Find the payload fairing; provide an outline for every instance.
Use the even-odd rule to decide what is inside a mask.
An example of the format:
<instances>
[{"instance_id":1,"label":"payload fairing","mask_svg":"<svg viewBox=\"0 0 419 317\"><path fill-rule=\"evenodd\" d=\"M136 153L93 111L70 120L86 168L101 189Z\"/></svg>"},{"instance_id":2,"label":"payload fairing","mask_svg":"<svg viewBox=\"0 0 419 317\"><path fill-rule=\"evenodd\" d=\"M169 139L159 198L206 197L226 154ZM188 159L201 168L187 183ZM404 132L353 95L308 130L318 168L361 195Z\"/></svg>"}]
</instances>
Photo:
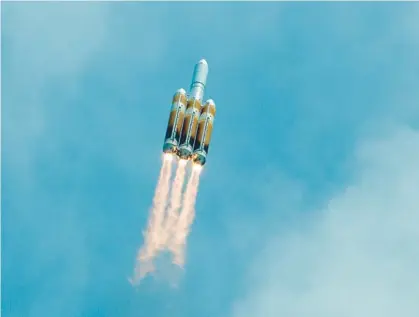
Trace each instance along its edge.
<instances>
[{"instance_id":1,"label":"payload fairing","mask_svg":"<svg viewBox=\"0 0 419 317\"><path fill-rule=\"evenodd\" d=\"M186 160L190 159L196 164L203 165L206 163L215 115L216 110L214 101L210 99L206 101L202 108L202 100L204 95L208 70L208 64L203 58L195 66L189 95L187 95L184 89L179 89L174 95L163 147L163 152L175 154L180 158Z\"/></svg>"}]
</instances>

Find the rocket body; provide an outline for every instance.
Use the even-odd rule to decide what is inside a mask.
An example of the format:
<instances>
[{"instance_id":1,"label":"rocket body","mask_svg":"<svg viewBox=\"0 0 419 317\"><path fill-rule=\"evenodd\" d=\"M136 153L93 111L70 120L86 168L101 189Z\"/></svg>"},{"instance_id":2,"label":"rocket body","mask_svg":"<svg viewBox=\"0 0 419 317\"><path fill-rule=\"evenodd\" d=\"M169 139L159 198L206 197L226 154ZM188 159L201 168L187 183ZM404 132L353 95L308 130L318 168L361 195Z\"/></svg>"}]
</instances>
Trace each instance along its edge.
<instances>
[{"instance_id":1,"label":"rocket body","mask_svg":"<svg viewBox=\"0 0 419 317\"><path fill-rule=\"evenodd\" d=\"M187 96L185 90L181 89L177 91L173 98L171 110L163 147L163 152L175 154L182 159L192 159L194 163L201 165L205 164L207 158L215 114L215 103L211 99L206 101L205 105L201 106L204 95L208 73L208 64L203 58L195 65L189 94Z\"/></svg>"},{"instance_id":2,"label":"rocket body","mask_svg":"<svg viewBox=\"0 0 419 317\"><path fill-rule=\"evenodd\" d=\"M197 134L196 141L194 145L194 149L192 158L193 162L202 166L205 165L209 149L214 121L215 117L216 109L214 101L210 99L206 101L199 118Z\"/></svg>"},{"instance_id":3,"label":"rocket body","mask_svg":"<svg viewBox=\"0 0 419 317\"><path fill-rule=\"evenodd\" d=\"M197 99L192 98L188 100L185 118L182 131L180 140L180 144L178 154L181 159L188 159L192 156L193 148L195 143L197 130L198 126L198 122L201 110L201 102Z\"/></svg>"},{"instance_id":4,"label":"rocket body","mask_svg":"<svg viewBox=\"0 0 419 317\"><path fill-rule=\"evenodd\" d=\"M172 105L168 123L166 131L165 139L163 147L163 153L177 153L179 143L186 109L187 102L187 98L186 93L184 89L179 89L175 94L172 101Z\"/></svg>"}]
</instances>

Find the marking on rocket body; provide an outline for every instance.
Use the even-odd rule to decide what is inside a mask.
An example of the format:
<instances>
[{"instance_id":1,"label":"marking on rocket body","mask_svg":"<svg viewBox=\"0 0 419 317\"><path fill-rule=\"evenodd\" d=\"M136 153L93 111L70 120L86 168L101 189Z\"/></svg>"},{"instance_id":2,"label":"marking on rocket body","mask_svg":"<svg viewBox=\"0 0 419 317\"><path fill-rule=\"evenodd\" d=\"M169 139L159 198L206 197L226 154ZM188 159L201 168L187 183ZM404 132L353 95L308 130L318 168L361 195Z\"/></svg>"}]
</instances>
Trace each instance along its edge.
<instances>
[{"instance_id":1,"label":"marking on rocket body","mask_svg":"<svg viewBox=\"0 0 419 317\"><path fill-rule=\"evenodd\" d=\"M197 111L195 107L196 100L194 100L192 106L187 109L186 112L186 116L185 121L189 119L188 126L185 132L184 137L185 139L180 143L182 143L181 146L186 146L190 145L190 141L192 136L193 129L196 119L196 115Z\"/></svg>"},{"instance_id":2,"label":"marking on rocket body","mask_svg":"<svg viewBox=\"0 0 419 317\"><path fill-rule=\"evenodd\" d=\"M202 150L204 147L206 142L207 136L209 132L208 127L213 121L213 116L207 112L203 113L201 116L200 122L205 121L203 129L203 132L199 141L199 145L197 149L198 150Z\"/></svg>"},{"instance_id":3,"label":"marking on rocket body","mask_svg":"<svg viewBox=\"0 0 419 317\"><path fill-rule=\"evenodd\" d=\"M179 101L174 105L171 107L176 109L173 110L176 111L175 119L174 120L172 132L171 137L170 139L173 140L177 139L176 138L177 127L179 119L180 113L183 111L182 106L185 106Z\"/></svg>"},{"instance_id":4,"label":"marking on rocket body","mask_svg":"<svg viewBox=\"0 0 419 317\"><path fill-rule=\"evenodd\" d=\"M205 142L206 137L208 130L209 118L206 114L204 121L205 119L203 134L202 133L202 137L201 141L202 140L199 145L199 150L202 150L203 146Z\"/></svg>"}]
</instances>

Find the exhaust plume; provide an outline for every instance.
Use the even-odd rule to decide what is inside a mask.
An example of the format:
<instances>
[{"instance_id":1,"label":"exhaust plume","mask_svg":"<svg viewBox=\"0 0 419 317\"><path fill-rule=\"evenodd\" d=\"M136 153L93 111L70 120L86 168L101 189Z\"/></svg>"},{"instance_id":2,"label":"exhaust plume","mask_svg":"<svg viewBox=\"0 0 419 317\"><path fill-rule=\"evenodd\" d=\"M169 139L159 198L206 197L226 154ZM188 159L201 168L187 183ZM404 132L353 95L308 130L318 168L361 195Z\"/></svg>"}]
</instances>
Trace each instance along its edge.
<instances>
[{"instance_id":1,"label":"exhaust plume","mask_svg":"<svg viewBox=\"0 0 419 317\"><path fill-rule=\"evenodd\" d=\"M175 226L179 217L179 210L181 206L181 199L183 186L185 178L187 160L179 160L178 166L176 172L174 180L172 184L170 200L163 229L163 237L165 245L170 246L170 240L174 238L175 231L174 225Z\"/></svg>"},{"instance_id":2,"label":"exhaust plume","mask_svg":"<svg viewBox=\"0 0 419 317\"><path fill-rule=\"evenodd\" d=\"M163 162L153 200L152 206L150 210L150 214L148 226L146 232L144 232L144 245L138 252L134 275L133 283L139 282L145 275L153 271L154 267L152 263L153 258L162 247L164 247L165 241L162 241L162 225L164 218L164 213L169 191L172 162L172 155L164 154L163 158Z\"/></svg>"},{"instance_id":3,"label":"exhaust plume","mask_svg":"<svg viewBox=\"0 0 419 317\"><path fill-rule=\"evenodd\" d=\"M193 170L183 197L182 210L177 222L173 239L170 245L174 256L173 263L179 265L177 266L183 267L185 260L184 261L185 255L186 239L188 235L195 216L195 205L198 191L200 174L203 166L198 165L194 165Z\"/></svg>"}]
</instances>

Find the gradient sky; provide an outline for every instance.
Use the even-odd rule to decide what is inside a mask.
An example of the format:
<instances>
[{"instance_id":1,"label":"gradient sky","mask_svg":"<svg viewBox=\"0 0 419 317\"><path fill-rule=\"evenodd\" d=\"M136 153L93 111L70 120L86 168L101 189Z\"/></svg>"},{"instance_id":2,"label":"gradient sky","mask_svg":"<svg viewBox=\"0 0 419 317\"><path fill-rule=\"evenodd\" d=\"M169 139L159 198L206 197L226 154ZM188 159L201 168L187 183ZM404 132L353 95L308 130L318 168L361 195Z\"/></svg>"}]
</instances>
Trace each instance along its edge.
<instances>
[{"instance_id":1,"label":"gradient sky","mask_svg":"<svg viewBox=\"0 0 419 317\"><path fill-rule=\"evenodd\" d=\"M418 3L6 3L2 2L2 309L3 317L80 316L89 317L110 316L325 317L419 317L419 18ZM194 63L206 57L210 68L206 95L217 102L217 117L208 162L203 173L197 205L197 217L189 237L186 266L177 289L172 288L160 277L147 278L136 291L128 282L142 238L160 166L160 154L172 96L179 87L189 88Z\"/></svg>"}]
</instances>

